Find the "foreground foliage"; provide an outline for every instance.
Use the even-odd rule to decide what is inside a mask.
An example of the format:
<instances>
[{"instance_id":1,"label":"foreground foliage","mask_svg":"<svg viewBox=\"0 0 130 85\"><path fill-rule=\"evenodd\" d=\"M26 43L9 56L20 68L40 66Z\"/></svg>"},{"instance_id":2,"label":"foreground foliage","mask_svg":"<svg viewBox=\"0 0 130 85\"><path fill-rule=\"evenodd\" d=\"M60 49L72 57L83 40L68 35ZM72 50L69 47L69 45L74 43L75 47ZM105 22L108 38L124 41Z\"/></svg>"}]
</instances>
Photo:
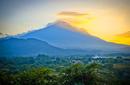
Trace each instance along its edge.
<instances>
[{"instance_id":1,"label":"foreground foliage","mask_svg":"<svg viewBox=\"0 0 130 85\"><path fill-rule=\"evenodd\" d=\"M116 77L115 78L114 73L107 69L103 68L104 67L100 64L94 63L90 63L92 64L75 64L68 67L66 67L62 69L58 72L54 70L43 67L41 68L37 68L20 72L19 73L11 74L9 72L5 71L1 71L0 74L0 85L118 85L118 83Z\"/></svg>"}]
</instances>

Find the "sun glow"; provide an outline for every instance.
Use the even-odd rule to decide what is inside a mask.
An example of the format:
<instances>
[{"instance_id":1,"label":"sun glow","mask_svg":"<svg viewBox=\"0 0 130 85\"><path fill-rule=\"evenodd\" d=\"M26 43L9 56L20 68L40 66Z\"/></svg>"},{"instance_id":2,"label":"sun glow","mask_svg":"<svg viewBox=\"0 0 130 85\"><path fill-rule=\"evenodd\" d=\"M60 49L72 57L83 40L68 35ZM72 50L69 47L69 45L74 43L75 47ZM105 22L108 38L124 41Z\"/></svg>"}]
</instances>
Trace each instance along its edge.
<instances>
[{"instance_id":1,"label":"sun glow","mask_svg":"<svg viewBox=\"0 0 130 85\"><path fill-rule=\"evenodd\" d=\"M123 44L130 45L130 38L128 37L118 36L114 36L112 40L110 41L115 42L121 44Z\"/></svg>"},{"instance_id":2,"label":"sun glow","mask_svg":"<svg viewBox=\"0 0 130 85\"><path fill-rule=\"evenodd\" d=\"M114 36L121 33L125 31L126 31L127 26L124 19L124 16L122 16L119 14L118 13L116 14L111 11L106 11L102 10L104 11L84 12L84 13L68 12L62 12L58 14L59 19L60 19L66 22L75 27L80 31L86 33L86 32L91 34L92 35L96 36L107 41L117 43L130 45L130 37L126 37L128 38L121 36L122 37L116 36Z\"/></svg>"}]
</instances>

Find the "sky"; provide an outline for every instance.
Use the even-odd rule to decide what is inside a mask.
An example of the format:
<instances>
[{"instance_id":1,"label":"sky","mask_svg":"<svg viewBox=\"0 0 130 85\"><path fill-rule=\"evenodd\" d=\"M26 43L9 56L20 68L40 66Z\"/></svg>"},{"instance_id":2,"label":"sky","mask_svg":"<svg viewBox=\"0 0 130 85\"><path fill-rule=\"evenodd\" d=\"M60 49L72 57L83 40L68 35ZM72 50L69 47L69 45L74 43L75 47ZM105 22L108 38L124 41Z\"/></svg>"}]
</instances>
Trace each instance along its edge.
<instances>
[{"instance_id":1,"label":"sky","mask_svg":"<svg viewBox=\"0 0 130 85\"><path fill-rule=\"evenodd\" d=\"M80 31L91 34L107 41L124 44L130 45L130 0L0 0L0 11L1 9L0 18L0 33L11 35L14 35L33 30L38 29L45 27L48 23L50 23L54 22L58 20L62 20L70 24Z\"/></svg>"}]
</instances>

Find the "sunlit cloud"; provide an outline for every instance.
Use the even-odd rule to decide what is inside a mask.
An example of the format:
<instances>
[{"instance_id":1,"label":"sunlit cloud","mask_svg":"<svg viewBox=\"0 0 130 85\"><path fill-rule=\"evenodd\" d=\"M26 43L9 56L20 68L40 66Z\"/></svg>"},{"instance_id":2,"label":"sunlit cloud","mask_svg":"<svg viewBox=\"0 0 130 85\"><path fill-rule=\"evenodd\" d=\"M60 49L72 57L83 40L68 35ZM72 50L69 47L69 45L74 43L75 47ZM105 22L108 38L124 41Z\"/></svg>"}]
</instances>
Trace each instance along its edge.
<instances>
[{"instance_id":1,"label":"sunlit cloud","mask_svg":"<svg viewBox=\"0 0 130 85\"><path fill-rule=\"evenodd\" d=\"M89 14L85 13L75 12L67 11L63 11L65 12L61 12L57 15L64 16L85 16Z\"/></svg>"},{"instance_id":2,"label":"sunlit cloud","mask_svg":"<svg viewBox=\"0 0 130 85\"><path fill-rule=\"evenodd\" d=\"M125 37L130 39L130 31L127 31L127 32L117 35L117 36L121 37Z\"/></svg>"},{"instance_id":3,"label":"sunlit cloud","mask_svg":"<svg viewBox=\"0 0 130 85\"><path fill-rule=\"evenodd\" d=\"M127 31L127 32L120 34L114 36L112 40L114 42L118 42L119 44L123 44L121 43L125 44L130 45L130 31Z\"/></svg>"}]
</instances>

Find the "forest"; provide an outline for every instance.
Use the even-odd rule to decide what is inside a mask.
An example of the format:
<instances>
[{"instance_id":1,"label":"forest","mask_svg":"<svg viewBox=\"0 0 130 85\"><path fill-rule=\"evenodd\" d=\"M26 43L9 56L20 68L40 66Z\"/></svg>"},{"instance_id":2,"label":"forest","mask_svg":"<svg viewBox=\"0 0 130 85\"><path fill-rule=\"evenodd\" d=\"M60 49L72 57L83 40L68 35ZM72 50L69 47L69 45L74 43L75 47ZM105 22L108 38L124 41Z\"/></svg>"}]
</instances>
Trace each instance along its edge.
<instances>
[{"instance_id":1,"label":"forest","mask_svg":"<svg viewBox=\"0 0 130 85\"><path fill-rule=\"evenodd\" d=\"M0 58L0 85L129 85L130 83L130 75L129 58L125 57L127 58L118 57L114 58L108 57L110 58L101 58L99 57L97 58L89 56L78 56L58 57L52 57L44 55L38 55L40 56L32 57L8 57Z\"/></svg>"}]
</instances>

